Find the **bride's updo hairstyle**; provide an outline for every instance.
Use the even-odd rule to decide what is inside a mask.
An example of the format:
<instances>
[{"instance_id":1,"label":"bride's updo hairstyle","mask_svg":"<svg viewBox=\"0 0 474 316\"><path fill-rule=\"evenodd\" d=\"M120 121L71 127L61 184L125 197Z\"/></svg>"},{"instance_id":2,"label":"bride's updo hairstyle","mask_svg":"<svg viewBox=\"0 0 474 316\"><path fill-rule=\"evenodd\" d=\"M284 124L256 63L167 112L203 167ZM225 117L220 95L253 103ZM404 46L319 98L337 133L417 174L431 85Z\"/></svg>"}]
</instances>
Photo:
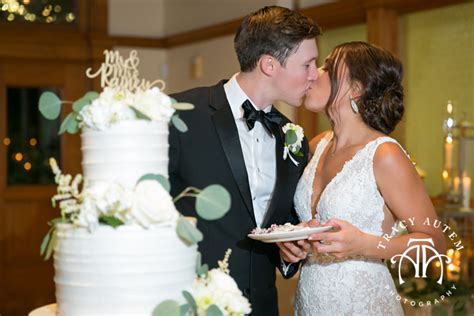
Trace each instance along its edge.
<instances>
[{"instance_id":1,"label":"bride's updo hairstyle","mask_svg":"<svg viewBox=\"0 0 474 316\"><path fill-rule=\"evenodd\" d=\"M335 48L325 62L324 68L328 73L331 84L331 92L325 110L330 118L331 106L340 92L339 87L344 72L348 71L349 84L358 83L361 87L361 92L360 97L354 99L358 107L359 113L366 124L375 129L385 134L391 133L402 117L404 112L403 99L403 88L401 84L403 72L401 62L388 51L364 42L350 42L339 45ZM346 65L346 70L341 69Z\"/></svg>"}]
</instances>

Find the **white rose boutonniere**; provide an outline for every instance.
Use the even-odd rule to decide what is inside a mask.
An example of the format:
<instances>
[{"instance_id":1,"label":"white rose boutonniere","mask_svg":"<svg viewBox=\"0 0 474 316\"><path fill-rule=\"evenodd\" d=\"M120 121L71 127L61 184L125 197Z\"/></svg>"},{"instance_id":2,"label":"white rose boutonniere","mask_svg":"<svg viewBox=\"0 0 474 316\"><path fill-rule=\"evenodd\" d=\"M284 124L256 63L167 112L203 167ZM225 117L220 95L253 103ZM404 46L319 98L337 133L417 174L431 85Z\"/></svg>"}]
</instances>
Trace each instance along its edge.
<instances>
[{"instance_id":1,"label":"white rose boutonniere","mask_svg":"<svg viewBox=\"0 0 474 316\"><path fill-rule=\"evenodd\" d=\"M288 156L292 162L297 166L300 164L291 156L293 155L299 157L303 157L303 152L301 151L303 138L304 138L304 132L302 127L296 124L292 123L288 123L283 126L282 130L285 135L284 146L283 159L286 160Z\"/></svg>"}]
</instances>

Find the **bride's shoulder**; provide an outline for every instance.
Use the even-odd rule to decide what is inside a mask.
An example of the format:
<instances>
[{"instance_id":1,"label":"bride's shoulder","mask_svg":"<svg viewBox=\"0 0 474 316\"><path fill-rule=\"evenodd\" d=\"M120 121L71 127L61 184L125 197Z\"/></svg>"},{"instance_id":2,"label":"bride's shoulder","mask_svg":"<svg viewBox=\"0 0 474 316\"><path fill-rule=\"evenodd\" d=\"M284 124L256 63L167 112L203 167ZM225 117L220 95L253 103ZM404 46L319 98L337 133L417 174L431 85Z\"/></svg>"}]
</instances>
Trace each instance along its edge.
<instances>
[{"instance_id":1,"label":"bride's shoulder","mask_svg":"<svg viewBox=\"0 0 474 316\"><path fill-rule=\"evenodd\" d=\"M312 155L315 151L317 146L321 141L323 139L330 136L332 132L331 130L326 130L311 139L309 143L310 152Z\"/></svg>"},{"instance_id":2,"label":"bride's shoulder","mask_svg":"<svg viewBox=\"0 0 474 316\"><path fill-rule=\"evenodd\" d=\"M394 141L387 141L380 143L377 147L373 157L374 168L379 169L386 170L394 168L413 167L409 158L406 152L398 142Z\"/></svg>"}]
</instances>

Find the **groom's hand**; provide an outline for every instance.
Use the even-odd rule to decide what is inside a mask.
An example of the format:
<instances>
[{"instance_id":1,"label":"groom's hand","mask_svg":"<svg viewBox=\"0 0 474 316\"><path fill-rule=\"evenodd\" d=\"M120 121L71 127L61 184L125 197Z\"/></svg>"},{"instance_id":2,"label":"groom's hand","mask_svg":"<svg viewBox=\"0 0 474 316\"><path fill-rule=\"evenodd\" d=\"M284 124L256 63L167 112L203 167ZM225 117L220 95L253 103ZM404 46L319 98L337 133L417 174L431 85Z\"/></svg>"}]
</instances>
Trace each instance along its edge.
<instances>
[{"instance_id":1,"label":"groom's hand","mask_svg":"<svg viewBox=\"0 0 474 316\"><path fill-rule=\"evenodd\" d=\"M309 252L311 252L311 245L305 240L297 240L299 241L285 242L278 242L276 243L280 250L280 256L285 262L290 263L296 263L302 260L306 259Z\"/></svg>"},{"instance_id":2,"label":"groom's hand","mask_svg":"<svg viewBox=\"0 0 474 316\"><path fill-rule=\"evenodd\" d=\"M313 252L312 245L309 241L305 240L297 240L299 241L285 242L278 242L276 243L280 250L280 256L285 262L290 263L295 263L305 259L308 255L308 254ZM306 222L302 222L297 225L299 226L312 227L316 227L322 225L317 219L313 219Z\"/></svg>"}]
</instances>

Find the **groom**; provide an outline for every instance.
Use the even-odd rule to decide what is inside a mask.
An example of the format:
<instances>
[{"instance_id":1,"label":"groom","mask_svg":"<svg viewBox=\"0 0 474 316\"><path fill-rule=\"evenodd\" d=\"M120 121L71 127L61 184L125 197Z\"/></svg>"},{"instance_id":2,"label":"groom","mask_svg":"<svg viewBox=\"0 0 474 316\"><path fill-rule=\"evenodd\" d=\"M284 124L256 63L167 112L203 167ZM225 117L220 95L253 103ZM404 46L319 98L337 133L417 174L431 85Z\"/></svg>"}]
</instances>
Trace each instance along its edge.
<instances>
[{"instance_id":1,"label":"groom","mask_svg":"<svg viewBox=\"0 0 474 316\"><path fill-rule=\"evenodd\" d=\"M181 112L180 116L189 127L188 133L179 133L172 127L170 131L170 153L169 174L173 197L190 185L201 188L211 184L221 184L230 192L232 203L231 209L223 218L216 221L198 220L198 228L204 233L204 240L198 244L203 263L207 263L213 268L223 257L226 249L231 248L230 273L252 305L252 315L278 315L277 294L275 283L275 267L281 266L278 248L273 244L266 244L249 239L247 235L254 228L297 221L292 205L293 197L298 180L305 166L307 158L307 140L303 144L304 157L296 157L298 166L289 159L283 160L284 138L282 127L290 121L273 107L272 103L278 99L296 107L301 104L306 91L317 75L316 60L318 54L315 37L321 33L318 25L312 20L286 8L273 6L263 8L245 17L235 35L234 43L241 70L229 80L222 80L214 86L197 88L172 95L177 101L195 104L195 110ZM188 216L196 216L192 199L181 199L177 204L178 211ZM285 277L290 277L297 271L286 271Z\"/></svg>"}]
</instances>

